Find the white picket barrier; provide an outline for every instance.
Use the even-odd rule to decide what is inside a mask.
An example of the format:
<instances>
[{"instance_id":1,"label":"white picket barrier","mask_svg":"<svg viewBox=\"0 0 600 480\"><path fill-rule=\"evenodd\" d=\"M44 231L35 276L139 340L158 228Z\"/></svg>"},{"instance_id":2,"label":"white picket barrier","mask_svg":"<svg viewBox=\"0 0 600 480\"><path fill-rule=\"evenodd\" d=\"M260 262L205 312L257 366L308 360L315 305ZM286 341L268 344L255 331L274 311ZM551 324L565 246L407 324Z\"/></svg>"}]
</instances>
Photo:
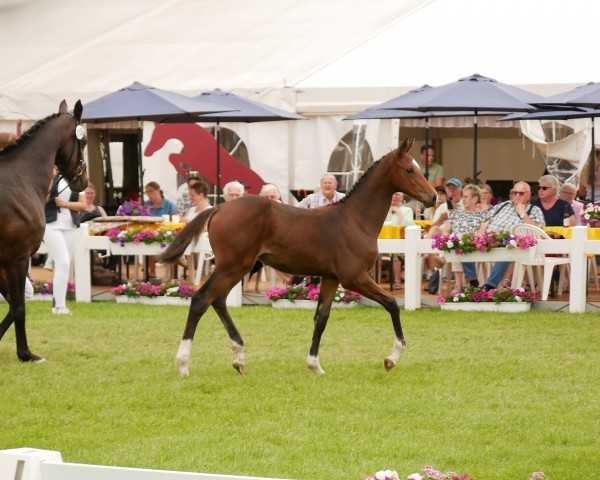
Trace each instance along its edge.
<instances>
[{"instance_id":1,"label":"white picket barrier","mask_svg":"<svg viewBox=\"0 0 600 480\"><path fill-rule=\"evenodd\" d=\"M29 448L21 448L0 451L0 480L285 480L260 477L255 477L215 474L171 471L108 466L67 463L62 462L62 458L59 452Z\"/></svg>"}]
</instances>

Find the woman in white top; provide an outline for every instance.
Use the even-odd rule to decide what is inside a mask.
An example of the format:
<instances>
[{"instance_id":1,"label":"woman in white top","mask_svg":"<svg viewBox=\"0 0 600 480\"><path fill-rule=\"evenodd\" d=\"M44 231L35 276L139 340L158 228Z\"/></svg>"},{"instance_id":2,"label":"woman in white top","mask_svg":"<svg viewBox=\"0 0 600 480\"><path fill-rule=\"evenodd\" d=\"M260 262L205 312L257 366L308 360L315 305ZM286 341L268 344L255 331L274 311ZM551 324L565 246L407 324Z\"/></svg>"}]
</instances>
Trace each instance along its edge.
<instances>
[{"instance_id":1,"label":"woman in white top","mask_svg":"<svg viewBox=\"0 0 600 480\"><path fill-rule=\"evenodd\" d=\"M44 242L50 255L54 260L53 297L53 303L52 314L72 314L66 306L66 296L71 260L74 250L78 227L80 223L79 213L86 209L85 192L73 192L69 187L67 181L58 175L55 167L55 177L51 185L49 197L45 207L46 226L44 236Z\"/></svg>"},{"instance_id":2,"label":"woman in white top","mask_svg":"<svg viewBox=\"0 0 600 480\"><path fill-rule=\"evenodd\" d=\"M212 207L208 201L208 192L209 188L206 182L199 180L192 184L189 188L190 200L192 205L184 218L184 222L187 223L192 220L202 211Z\"/></svg>"}]
</instances>

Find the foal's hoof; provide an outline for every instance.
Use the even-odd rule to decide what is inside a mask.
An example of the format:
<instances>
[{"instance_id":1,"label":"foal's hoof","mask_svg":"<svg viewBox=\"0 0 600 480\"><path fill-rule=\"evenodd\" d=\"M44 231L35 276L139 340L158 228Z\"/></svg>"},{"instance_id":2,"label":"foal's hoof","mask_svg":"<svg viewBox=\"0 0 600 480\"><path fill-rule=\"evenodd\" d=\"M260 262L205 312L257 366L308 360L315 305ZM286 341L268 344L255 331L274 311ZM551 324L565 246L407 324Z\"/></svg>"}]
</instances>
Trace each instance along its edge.
<instances>
[{"instance_id":1,"label":"foal's hoof","mask_svg":"<svg viewBox=\"0 0 600 480\"><path fill-rule=\"evenodd\" d=\"M233 366L238 373L242 374L244 373L245 365L245 364L237 362L235 362L234 361Z\"/></svg>"},{"instance_id":2,"label":"foal's hoof","mask_svg":"<svg viewBox=\"0 0 600 480\"><path fill-rule=\"evenodd\" d=\"M325 374L325 372L320 365L320 363L318 357L316 357L309 355L307 358L307 367L313 372L317 374Z\"/></svg>"},{"instance_id":3,"label":"foal's hoof","mask_svg":"<svg viewBox=\"0 0 600 480\"><path fill-rule=\"evenodd\" d=\"M43 363L47 360L45 358L31 353L28 354L21 357L19 357L19 360L24 363L26 362L39 363Z\"/></svg>"},{"instance_id":4,"label":"foal's hoof","mask_svg":"<svg viewBox=\"0 0 600 480\"><path fill-rule=\"evenodd\" d=\"M395 367L396 363L389 357L387 357L384 361L384 366L386 371L389 371Z\"/></svg>"}]
</instances>

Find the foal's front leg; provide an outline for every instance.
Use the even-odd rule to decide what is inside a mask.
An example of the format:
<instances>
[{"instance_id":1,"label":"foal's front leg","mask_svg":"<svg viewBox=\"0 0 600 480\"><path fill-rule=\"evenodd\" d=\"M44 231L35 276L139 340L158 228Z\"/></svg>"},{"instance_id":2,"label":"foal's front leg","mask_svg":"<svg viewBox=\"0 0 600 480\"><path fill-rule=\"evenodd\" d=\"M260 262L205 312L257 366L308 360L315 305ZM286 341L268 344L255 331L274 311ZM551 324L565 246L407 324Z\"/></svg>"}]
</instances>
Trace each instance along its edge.
<instances>
[{"instance_id":1,"label":"foal's front leg","mask_svg":"<svg viewBox=\"0 0 600 480\"><path fill-rule=\"evenodd\" d=\"M307 365L309 369L315 373L322 374L326 372L321 368L319 361L318 353L321 337L326 327L329 316L332 303L334 297L339 283L338 279L330 279L322 278L321 282L320 293L314 320L314 328L311 346L307 358Z\"/></svg>"}]
</instances>

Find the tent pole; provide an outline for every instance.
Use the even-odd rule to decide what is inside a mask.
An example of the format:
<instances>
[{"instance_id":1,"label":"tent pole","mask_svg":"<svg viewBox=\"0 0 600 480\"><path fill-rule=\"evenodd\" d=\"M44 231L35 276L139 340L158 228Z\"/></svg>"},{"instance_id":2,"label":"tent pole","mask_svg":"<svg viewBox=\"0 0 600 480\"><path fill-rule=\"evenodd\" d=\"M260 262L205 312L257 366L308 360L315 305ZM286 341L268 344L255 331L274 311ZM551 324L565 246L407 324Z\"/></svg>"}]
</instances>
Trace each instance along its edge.
<instances>
[{"instance_id":1,"label":"tent pole","mask_svg":"<svg viewBox=\"0 0 600 480\"><path fill-rule=\"evenodd\" d=\"M215 205L221 204L221 180L220 159L220 143L219 136L220 138L219 125L219 121L217 120L215 129L216 151L216 194Z\"/></svg>"},{"instance_id":2,"label":"tent pole","mask_svg":"<svg viewBox=\"0 0 600 480\"><path fill-rule=\"evenodd\" d=\"M592 116L591 121L592 121L591 134L591 177L590 181L591 185L591 202L594 203L595 199L595 168L596 170L595 161L596 154L595 147L595 120Z\"/></svg>"},{"instance_id":3,"label":"tent pole","mask_svg":"<svg viewBox=\"0 0 600 480\"><path fill-rule=\"evenodd\" d=\"M138 125L138 140L137 144L138 162L139 187L139 194L140 192L139 200L142 205L144 201L143 197L144 191L143 177L144 175L143 164L142 150L143 132L143 128Z\"/></svg>"},{"instance_id":4,"label":"tent pole","mask_svg":"<svg viewBox=\"0 0 600 480\"><path fill-rule=\"evenodd\" d=\"M429 181L428 157L429 141L429 118L425 118L425 161L425 178Z\"/></svg>"}]
</instances>

